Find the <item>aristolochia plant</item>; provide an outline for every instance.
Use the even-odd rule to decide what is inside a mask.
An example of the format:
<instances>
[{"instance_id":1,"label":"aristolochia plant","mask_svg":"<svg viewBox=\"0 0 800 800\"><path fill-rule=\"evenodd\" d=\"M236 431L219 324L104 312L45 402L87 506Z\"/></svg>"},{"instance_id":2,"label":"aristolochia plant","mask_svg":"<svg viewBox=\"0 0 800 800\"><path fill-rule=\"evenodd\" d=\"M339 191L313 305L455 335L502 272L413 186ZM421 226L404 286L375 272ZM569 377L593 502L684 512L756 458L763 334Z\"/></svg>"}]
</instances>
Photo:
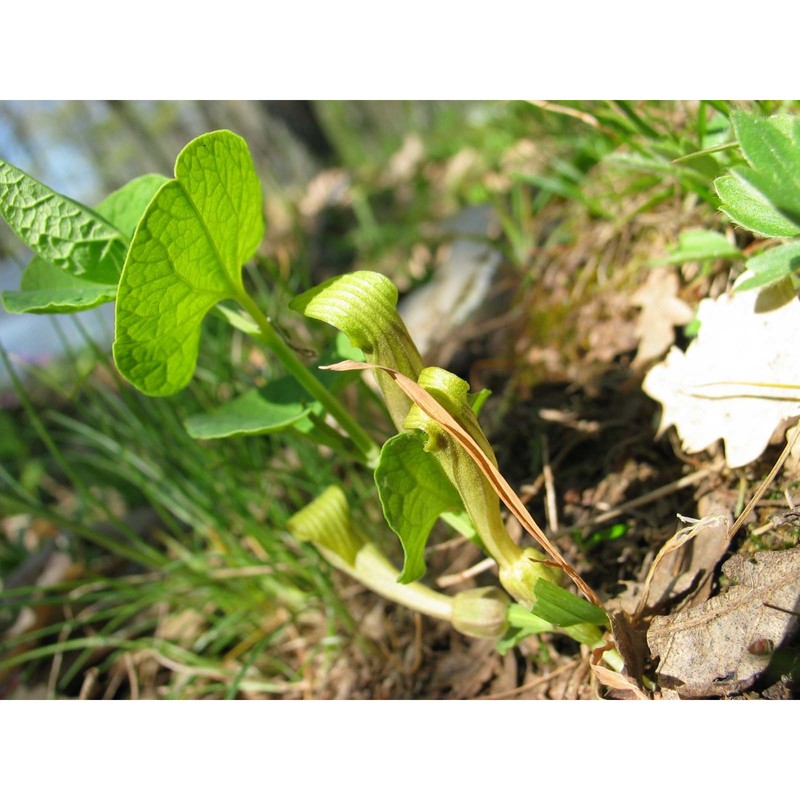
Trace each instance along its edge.
<instances>
[{"instance_id":1,"label":"aristolochia plant","mask_svg":"<svg viewBox=\"0 0 800 800\"><path fill-rule=\"evenodd\" d=\"M372 468L384 517L403 545L404 565L398 571L366 533L353 527L344 490L334 485L296 513L287 526L299 540L312 542L329 562L382 595L419 612L446 620L465 635L510 638L559 629L592 648L618 671L623 666L608 632L608 620L596 597L543 534L497 468L497 461L476 417L485 395L470 395L467 383L442 369L425 366L396 309L398 292L386 277L366 270L339 276L294 298L290 308L338 328L342 335L324 373L307 366L279 334L246 288L241 269L254 255L264 234L261 187L246 143L230 131L217 131L192 140L177 157L174 179L146 175L120 189L93 210L56 193L8 163L0 161L0 213L35 255L22 277L19 291L3 293L3 305L11 312L53 313L74 312L116 299L114 359L121 374L144 393L163 397L185 388L195 372L204 317L213 312L266 347L278 358L288 374L262 388L250 390L214 411L185 420L188 432L199 439L293 431ZM471 539L497 562L500 585L446 596L420 582L426 571L425 547L433 525L439 518ZM335 395L350 370L374 369L388 413L399 432L380 447ZM539 548L518 546L509 536L501 515L501 500L535 539ZM586 599L578 597L562 587L571 578Z\"/></svg>"}]
</instances>

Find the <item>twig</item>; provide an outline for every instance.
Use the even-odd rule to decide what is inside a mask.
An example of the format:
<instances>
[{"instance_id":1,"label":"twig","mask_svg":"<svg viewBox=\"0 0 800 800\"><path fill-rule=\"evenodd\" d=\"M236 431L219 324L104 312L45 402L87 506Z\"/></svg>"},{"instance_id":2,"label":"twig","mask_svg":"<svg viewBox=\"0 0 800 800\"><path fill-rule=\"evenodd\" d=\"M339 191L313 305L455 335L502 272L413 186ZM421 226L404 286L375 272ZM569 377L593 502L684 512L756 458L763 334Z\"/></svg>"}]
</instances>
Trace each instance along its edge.
<instances>
[{"instance_id":1,"label":"twig","mask_svg":"<svg viewBox=\"0 0 800 800\"><path fill-rule=\"evenodd\" d=\"M91 696L98 678L99 671L97 667L91 667L85 673L79 694L79 700L88 700Z\"/></svg>"},{"instance_id":2,"label":"twig","mask_svg":"<svg viewBox=\"0 0 800 800\"><path fill-rule=\"evenodd\" d=\"M458 573L447 574L440 577L436 580L437 585L444 588L461 583L486 571L492 568L496 563L493 558L487 558Z\"/></svg>"},{"instance_id":3,"label":"twig","mask_svg":"<svg viewBox=\"0 0 800 800\"><path fill-rule=\"evenodd\" d=\"M491 700L502 699L514 696L537 686L548 682L553 678L570 669L575 669L575 664L571 661L554 670L546 675L538 677L528 683L510 690L497 693L476 698L478 700Z\"/></svg>"},{"instance_id":4,"label":"twig","mask_svg":"<svg viewBox=\"0 0 800 800\"><path fill-rule=\"evenodd\" d=\"M138 680L131 652L124 653L122 658L127 674L130 690L130 700L139 700L139 693Z\"/></svg>"},{"instance_id":5,"label":"twig","mask_svg":"<svg viewBox=\"0 0 800 800\"><path fill-rule=\"evenodd\" d=\"M787 443L771 470L762 482L749 502L728 532L728 540L730 541L752 511L755 506L769 487L800 437L800 425L798 425L793 436Z\"/></svg>"},{"instance_id":6,"label":"twig","mask_svg":"<svg viewBox=\"0 0 800 800\"><path fill-rule=\"evenodd\" d=\"M592 528L604 523L624 513L629 510L643 506L663 497L687 487L698 483L710 474L709 470L702 469L679 479L617 506L594 517L585 522L570 527Z\"/></svg>"},{"instance_id":7,"label":"twig","mask_svg":"<svg viewBox=\"0 0 800 800\"><path fill-rule=\"evenodd\" d=\"M558 515L553 471L550 463L548 441L546 435L542 434L541 438L543 465L543 473L545 484L545 511L548 524L551 531L558 530Z\"/></svg>"},{"instance_id":8,"label":"twig","mask_svg":"<svg viewBox=\"0 0 800 800\"><path fill-rule=\"evenodd\" d=\"M540 109L573 117L598 130L604 130L597 118L587 112L567 106L561 105L550 101L528 100L527 102Z\"/></svg>"}]
</instances>

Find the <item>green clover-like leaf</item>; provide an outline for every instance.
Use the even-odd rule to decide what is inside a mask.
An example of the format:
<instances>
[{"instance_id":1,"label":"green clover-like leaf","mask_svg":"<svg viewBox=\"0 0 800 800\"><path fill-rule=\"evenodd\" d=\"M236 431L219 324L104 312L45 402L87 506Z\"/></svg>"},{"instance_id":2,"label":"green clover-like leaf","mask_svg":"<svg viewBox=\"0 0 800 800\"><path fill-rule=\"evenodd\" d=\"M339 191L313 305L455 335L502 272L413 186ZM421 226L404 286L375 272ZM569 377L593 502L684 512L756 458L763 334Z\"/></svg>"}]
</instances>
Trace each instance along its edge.
<instances>
[{"instance_id":1,"label":"green clover-like leaf","mask_svg":"<svg viewBox=\"0 0 800 800\"><path fill-rule=\"evenodd\" d=\"M789 277L800 269L800 242L791 242L768 249L748 260L746 266L754 274L737 283L735 287L737 291L758 288L777 283Z\"/></svg>"},{"instance_id":2,"label":"green clover-like leaf","mask_svg":"<svg viewBox=\"0 0 800 800\"><path fill-rule=\"evenodd\" d=\"M241 274L242 265L255 253L264 233L262 189L246 144L240 137L226 130L206 134L190 142L178 156L174 178L162 186L148 207L137 228L124 265L117 296L114 358L120 372L146 395L169 395L188 385L196 367L201 323L208 312L222 299L245 297Z\"/></svg>"},{"instance_id":3,"label":"green clover-like leaf","mask_svg":"<svg viewBox=\"0 0 800 800\"><path fill-rule=\"evenodd\" d=\"M691 229L682 232L679 237L679 244L671 250L668 256L663 259L658 263L679 264L689 261L698 261L716 259L744 259L742 252L721 233L714 231L702 229Z\"/></svg>"}]
</instances>

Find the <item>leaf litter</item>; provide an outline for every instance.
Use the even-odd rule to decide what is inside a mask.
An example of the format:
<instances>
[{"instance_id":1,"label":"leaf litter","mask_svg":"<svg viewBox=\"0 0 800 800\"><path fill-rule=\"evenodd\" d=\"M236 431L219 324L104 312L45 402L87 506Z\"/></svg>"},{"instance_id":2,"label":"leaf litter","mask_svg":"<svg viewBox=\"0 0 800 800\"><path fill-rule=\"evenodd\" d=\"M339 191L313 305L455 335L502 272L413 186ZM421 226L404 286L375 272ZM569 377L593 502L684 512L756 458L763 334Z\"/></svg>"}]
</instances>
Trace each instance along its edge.
<instances>
[{"instance_id":1,"label":"leaf litter","mask_svg":"<svg viewBox=\"0 0 800 800\"><path fill-rule=\"evenodd\" d=\"M737 553L723 565L722 572L731 585L726 591L708 600L700 606L654 619L646 636L653 656L660 660L655 674L666 696L689 697L713 697L739 693L753 686L757 678L777 655L791 654L791 640L797 628L796 612L800 604L800 547L785 551L759 552L751 559Z\"/></svg>"}]
</instances>

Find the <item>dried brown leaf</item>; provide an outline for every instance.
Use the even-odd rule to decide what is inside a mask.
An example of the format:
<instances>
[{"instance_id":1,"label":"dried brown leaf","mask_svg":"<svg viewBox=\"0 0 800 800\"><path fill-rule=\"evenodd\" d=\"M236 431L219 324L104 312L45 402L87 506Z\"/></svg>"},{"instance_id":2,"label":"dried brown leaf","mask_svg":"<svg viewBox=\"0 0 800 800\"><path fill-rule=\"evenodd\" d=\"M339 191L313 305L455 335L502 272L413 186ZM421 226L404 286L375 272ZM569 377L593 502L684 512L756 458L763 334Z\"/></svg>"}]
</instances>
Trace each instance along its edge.
<instances>
[{"instance_id":1,"label":"dried brown leaf","mask_svg":"<svg viewBox=\"0 0 800 800\"><path fill-rule=\"evenodd\" d=\"M651 699L636 684L632 678L618 673L599 664L591 664L592 672L600 683L610 688L620 690L632 699L646 700Z\"/></svg>"},{"instance_id":2,"label":"dried brown leaf","mask_svg":"<svg viewBox=\"0 0 800 800\"><path fill-rule=\"evenodd\" d=\"M800 547L785 551L757 553L752 561L736 554L723 565L723 573L735 584L723 594L710 599L701 606L654 619L647 636L652 655L660 659L657 674L659 684L666 689L676 689L681 697L718 696L730 689L750 685L769 663L763 654L749 650L753 643L767 641L779 644L791 636L797 621L793 613L800 602Z\"/></svg>"},{"instance_id":3,"label":"dried brown leaf","mask_svg":"<svg viewBox=\"0 0 800 800\"><path fill-rule=\"evenodd\" d=\"M726 515L711 516L698 520L693 520L679 515L680 521L693 523L678 530L662 547L655 558L646 577L636 612L636 617L640 615L651 599L651 589L656 575L661 578L660 583L674 586L682 575L673 575L672 570L676 566L675 559L671 560L670 569L667 574L662 568L660 575L659 570L667 556L673 554L701 534L705 537L709 536L715 540L724 542L727 547L727 532L731 522ZM689 577L689 586L695 574L683 572L683 577Z\"/></svg>"},{"instance_id":4,"label":"dried brown leaf","mask_svg":"<svg viewBox=\"0 0 800 800\"><path fill-rule=\"evenodd\" d=\"M691 307L677 296L679 285L678 277L674 270L659 267L649 272L646 282L635 293L632 298L633 305L641 307L635 330L636 335L639 340L639 347L633 363L634 367L642 365L664 354L674 341L674 330L676 326L686 325L692 320L694 312Z\"/></svg>"}]
</instances>

